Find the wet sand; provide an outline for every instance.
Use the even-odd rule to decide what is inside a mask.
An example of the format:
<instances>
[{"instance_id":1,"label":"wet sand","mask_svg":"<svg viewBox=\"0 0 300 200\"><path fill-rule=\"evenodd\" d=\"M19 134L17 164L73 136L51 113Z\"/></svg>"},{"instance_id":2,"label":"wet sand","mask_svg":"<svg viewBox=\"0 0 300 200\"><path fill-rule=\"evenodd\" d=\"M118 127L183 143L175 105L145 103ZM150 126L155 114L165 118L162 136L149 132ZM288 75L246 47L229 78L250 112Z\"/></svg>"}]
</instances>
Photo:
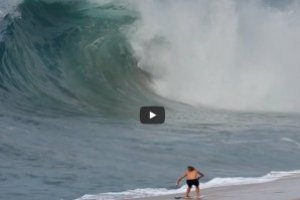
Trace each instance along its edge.
<instances>
[{"instance_id":1,"label":"wet sand","mask_svg":"<svg viewBox=\"0 0 300 200\"><path fill-rule=\"evenodd\" d=\"M205 189L201 190L201 195L205 196L200 200L300 200L300 174L296 174L298 175L293 175L276 180L271 182L254 184L231 186L218 187ZM141 198L136 200L172 200L176 197L181 196L182 198L185 194L176 194L172 195L160 196L153 197ZM194 188L190 196L194 196Z\"/></svg>"}]
</instances>

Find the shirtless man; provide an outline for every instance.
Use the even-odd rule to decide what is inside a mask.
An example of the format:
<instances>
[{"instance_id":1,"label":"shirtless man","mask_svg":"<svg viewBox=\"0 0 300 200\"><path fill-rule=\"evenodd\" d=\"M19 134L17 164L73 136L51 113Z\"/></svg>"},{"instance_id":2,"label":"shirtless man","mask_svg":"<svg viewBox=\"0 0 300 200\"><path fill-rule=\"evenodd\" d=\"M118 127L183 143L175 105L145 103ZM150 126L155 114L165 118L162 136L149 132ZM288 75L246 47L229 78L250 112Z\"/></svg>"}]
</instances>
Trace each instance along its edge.
<instances>
[{"instance_id":1,"label":"shirtless man","mask_svg":"<svg viewBox=\"0 0 300 200\"><path fill-rule=\"evenodd\" d=\"M192 166L188 166L187 169L187 170L177 181L177 185L179 185L182 179L184 179L186 176L186 182L188 186L187 190L186 191L186 198L189 198L189 194L193 185L196 187L196 196L199 197L200 197L199 179L203 177L204 175Z\"/></svg>"}]
</instances>

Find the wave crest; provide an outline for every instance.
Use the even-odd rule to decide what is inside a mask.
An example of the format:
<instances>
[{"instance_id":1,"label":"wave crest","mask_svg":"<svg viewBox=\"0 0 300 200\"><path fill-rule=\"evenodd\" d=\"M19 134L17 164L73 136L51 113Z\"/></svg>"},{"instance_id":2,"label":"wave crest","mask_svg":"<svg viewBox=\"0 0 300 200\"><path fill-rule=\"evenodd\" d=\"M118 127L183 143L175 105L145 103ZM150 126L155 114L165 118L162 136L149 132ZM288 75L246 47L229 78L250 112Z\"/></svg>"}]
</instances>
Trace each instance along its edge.
<instances>
[{"instance_id":1,"label":"wave crest","mask_svg":"<svg viewBox=\"0 0 300 200\"><path fill-rule=\"evenodd\" d=\"M132 50L127 39L127 28L136 18L135 13L124 7L108 3L101 5L90 4L80 1L25 1L18 6L18 10L21 16L16 18L8 14L2 22L3 32L3 39L0 45L0 98L11 106L23 111L37 112L46 109L63 113L78 111L99 111L116 112L130 110L134 105L144 101L147 97L147 83L150 77L136 66L136 60L132 54Z\"/></svg>"}]
</instances>

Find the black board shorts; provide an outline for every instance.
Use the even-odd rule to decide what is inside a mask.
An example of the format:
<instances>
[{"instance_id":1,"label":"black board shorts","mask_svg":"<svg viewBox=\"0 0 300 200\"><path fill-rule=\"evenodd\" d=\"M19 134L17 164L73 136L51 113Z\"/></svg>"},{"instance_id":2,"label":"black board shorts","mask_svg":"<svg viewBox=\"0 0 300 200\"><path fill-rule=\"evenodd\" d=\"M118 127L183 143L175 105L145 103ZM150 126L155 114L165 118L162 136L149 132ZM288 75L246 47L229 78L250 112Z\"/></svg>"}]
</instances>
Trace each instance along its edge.
<instances>
[{"instance_id":1,"label":"black board shorts","mask_svg":"<svg viewBox=\"0 0 300 200\"><path fill-rule=\"evenodd\" d=\"M189 188L191 188L193 185L197 187L199 186L199 180L198 179L195 179L191 180L186 180L186 182Z\"/></svg>"}]
</instances>

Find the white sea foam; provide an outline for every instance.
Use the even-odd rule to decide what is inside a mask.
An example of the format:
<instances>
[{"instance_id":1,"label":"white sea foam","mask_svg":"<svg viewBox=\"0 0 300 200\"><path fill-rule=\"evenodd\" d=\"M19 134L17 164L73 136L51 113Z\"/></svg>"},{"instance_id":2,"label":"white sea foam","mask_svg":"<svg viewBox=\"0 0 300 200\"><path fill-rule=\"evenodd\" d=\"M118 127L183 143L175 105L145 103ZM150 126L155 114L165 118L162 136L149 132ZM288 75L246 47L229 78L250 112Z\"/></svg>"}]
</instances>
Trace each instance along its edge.
<instances>
[{"instance_id":1,"label":"white sea foam","mask_svg":"<svg viewBox=\"0 0 300 200\"><path fill-rule=\"evenodd\" d=\"M186 190L186 185L178 189L154 188L135 189L122 192L112 192L96 194L95 195L91 194L87 194L75 200L112 200L131 199L144 197L155 196L174 194L182 193ZM270 182L288 176L295 174L299 174L300 170L295 171L283 172L271 172L265 176L259 177L250 177L246 178L242 177L222 178L215 178L205 183L201 183L201 188L209 188L227 186L251 184Z\"/></svg>"},{"instance_id":2,"label":"white sea foam","mask_svg":"<svg viewBox=\"0 0 300 200\"><path fill-rule=\"evenodd\" d=\"M7 1L0 1L0 19L2 19L6 14L11 13L16 13L15 10L17 6L18 5L23 1L21 0L11 0Z\"/></svg>"},{"instance_id":3,"label":"white sea foam","mask_svg":"<svg viewBox=\"0 0 300 200\"><path fill-rule=\"evenodd\" d=\"M0 23L2 19L9 13L14 17L18 17L21 15L19 15L20 13L16 10L17 6L18 5L23 1L21 0L11 0L7 1L0 1ZM2 37L3 37L1 33L2 31L0 26L0 41L4 40L3 39Z\"/></svg>"},{"instance_id":4,"label":"white sea foam","mask_svg":"<svg viewBox=\"0 0 300 200\"><path fill-rule=\"evenodd\" d=\"M153 75L153 87L156 92L164 97L194 105L202 105L219 108L238 110L300 112L300 80L298 76L300 72L300 58L298 54L300 50L300 1L285 1L284 5L278 5L269 1L258 0L250 1L227 0L223 1L199 0L182 1L174 0L159 1L155 0L147 1L137 1L137 8L141 14L141 20L137 22L130 39L137 58L139 67Z\"/></svg>"}]
</instances>

